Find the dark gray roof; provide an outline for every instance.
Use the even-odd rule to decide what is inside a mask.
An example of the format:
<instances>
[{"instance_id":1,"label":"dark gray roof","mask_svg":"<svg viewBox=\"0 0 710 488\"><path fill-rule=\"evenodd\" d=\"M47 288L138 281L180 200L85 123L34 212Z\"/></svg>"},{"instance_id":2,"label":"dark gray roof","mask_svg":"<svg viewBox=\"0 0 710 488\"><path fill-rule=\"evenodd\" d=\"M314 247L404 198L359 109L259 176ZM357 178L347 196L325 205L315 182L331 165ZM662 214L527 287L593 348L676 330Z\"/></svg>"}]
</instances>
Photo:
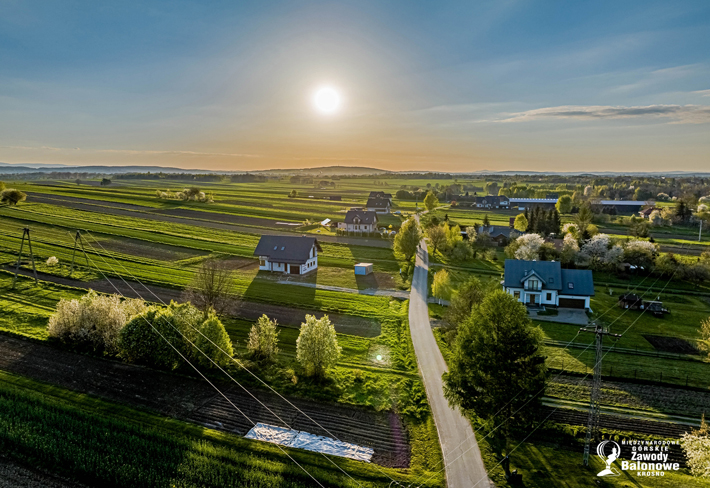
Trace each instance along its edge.
<instances>
[{"instance_id":1,"label":"dark gray roof","mask_svg":"<svg viewBox=\"0 0 710 488\"><path fill-rule=\"evenodd\" d=\"M314 244L320 252L320 245L315 237L303 236L288 236L262 235L258 244L253 254L256 256L267 256L270 261L298 264L306 263L310 257L310 252Z\"/></svg>"},{"instance_id":2,"label":"dark gray roof","mask_svg":"<svg viewBox=\"0 0 710 488\"><path fill-rule=\"evenodd\" d=\"M369 198L366 205L367 208L387 208L390 204L389 200L381 198Z\"/></svg>"},{"instance_id":3,"label":"dark gray roof","mask_svg":"<svg viewBox=\"0 0 710 488\"><path fill-rule=\"evenodd\" d=\"M562 274L563 288L559 293L565 295L595 296L594 289L592 271L590 270L581 270L563 269ZM569 287L570 282L573 286L573 288Z\"/></svg>"},{"instance_id":4,"label":"dark gray roof","mask_svg":"<svg viewBox=\"0 0 710 488\"><path fill-rule=\"evenodd\" d=\"M481 225L478 232L481 233L487 233L490 237L494 238L502 235L509 239L512 228L505 226L490 226L486 227Z\"/></svg>"},{"instance_id":5,"label":"dark gray roof","mask_svg":"<svg viewBox=\"0 0 710 488\"><path fill-rule=\"evenodd\" d=\"M346 214L344 222L350 224L355 223L354 220L357 216L360 220L360 223L365 224L372 224L377 222L377 215L375 211L359 210L349 210Z\"/></svg>"},{"instance_id":6,"label":"dark gray roof","mask_svg":"<svg viewBox=\"0 0 710 488\"><path fill-rule=\"evenodd\" d=\"M489 195L484 197L478 196L475 199L476 203L479 204L500 205L502 201L508 203L508 197L496 195Z\"/></svg>"},{"instance_id":7,"label":"dark gray roof","mask_svg":"<svg viewBox=\"0 0 710 488\"><path fill-rule=\"evenodd\" d=\"M391 200L392 196L390 193L386 193L382 191L371 191L369 195L369 198L382 198Z\"/></svg>"},{"instance_id":8,"label":"dark gray roof","mask_svg":"<svg viewBox=\"0 0 710 488\"><path fill-rule=\"evenodd\" d=\"M556 290L563 295L594 296L594 290L592 272L588 270L578 270L562 269L560 262L552 261L530 261L507 259L505 263L504 286L521 288L525 279L532 274L536 274L541 280L543 284L543 289Z\"/></svg>"}]
</instances>

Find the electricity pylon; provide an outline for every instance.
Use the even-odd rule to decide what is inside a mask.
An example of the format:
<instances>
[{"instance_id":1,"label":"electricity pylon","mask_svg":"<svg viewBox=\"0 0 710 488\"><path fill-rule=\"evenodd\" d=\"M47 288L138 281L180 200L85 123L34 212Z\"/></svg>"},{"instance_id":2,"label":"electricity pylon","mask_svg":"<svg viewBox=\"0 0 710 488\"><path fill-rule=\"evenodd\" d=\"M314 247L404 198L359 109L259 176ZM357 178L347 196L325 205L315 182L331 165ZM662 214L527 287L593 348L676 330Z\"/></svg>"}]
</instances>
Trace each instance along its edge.
<instances>
[{"instance_id":1,"label":"electricity pylon","mask_svg":"<svg viewBox=\"0 0 710 488\"><path fill-rule=\"evenodd\" d=\"M599 426L599 407L602 379L603 337L607 335L618 338L622 336L619 334L612 334L601 325L593 324L594 330L587 327L580 328L580 332L590 332L595 334L595 340L596 346L593 382L591 390L590 406L585 443L583 463L586 467L589 463L590 445L593 439L596 439Z\"/></svg>"},{"instance_id":2,"label":"electricity pylon","mask_svg":"<svg viewBox=\"0 0 710 488\"><path fill-rule=\"evenodd\" d=\"M15 287L19 272L19 268L21 264L22 254L24 247L25 237L28 243L29 249L29 254L35 279L36 284L38 284L38 279L32 247L30 235L30 227L23 228L23 234L20 249L18 255L18 259L16 264L15 275L13 279L12 289L15 289Z\"/></svg>"},{"instance_id":3,"label":"electricity pylon","mask_svg":"<svg viewBox=\"0 0 710 488\"><path fill-rule=\"evenodd\" d=\"M87 268L89 266L89 262L88 257L85 250L83 242L83 238L78 229L75 235L74 245L72 255L72 261L69 275L71 276L73 272L75 261L75 257L78 245L81 245L81 250L85 256Z\"/></svg>"}]
</instances>

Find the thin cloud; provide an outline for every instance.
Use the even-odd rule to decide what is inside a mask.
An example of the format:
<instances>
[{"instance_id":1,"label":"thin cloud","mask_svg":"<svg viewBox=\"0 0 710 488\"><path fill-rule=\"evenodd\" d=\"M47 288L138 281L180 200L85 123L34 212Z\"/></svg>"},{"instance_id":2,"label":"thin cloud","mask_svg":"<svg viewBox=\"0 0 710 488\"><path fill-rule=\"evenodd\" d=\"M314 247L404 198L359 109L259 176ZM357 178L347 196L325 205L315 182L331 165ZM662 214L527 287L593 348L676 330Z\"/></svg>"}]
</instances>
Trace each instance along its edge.
<instances>
[{"instance_id":1,"label":"thin cloud","mask_svg":"<svg viewBox=\"0 0 710 488\"><path fill-rule=\"evenodd\" d=\"M538 120L564 119L589 120L620 119L640 118L651 119L664 119L671 123L710 123L710 106L692 105L651 105L649 106L633 106L629 107L617 106L561 106L544 108L511 114L499 122L520 122Z\"/></svg>"},{"instance_id":2,"label":"thin cloud","mask_svg":"<svg viewBox=\"0 0 710 488\"><path fill-rule=\"evenodd\" d=\"M209 152L188 151L178 150L141 150L119 149L98 149L94 150L86 150L85 152L118 154L137 155L164 155L214 157L229 157L252 158L260 158L265 156L255 154L233 153ZM8 149L31 150L66 151L82 151L80 147L69 148L45 146L0 146L2 148Z\"/></svg>"},{"instance_id":3,"label":"thin cloud","mask_svg":"<svg viewBox=\"0 0 710 488\"><path fill-rule=\"evenodd\" d=\"M692 93L701 95L702 96L706 97L710 97L710 89L706 89L708 90L700 90L692 92Z\"/></svg>"}]
</instances>

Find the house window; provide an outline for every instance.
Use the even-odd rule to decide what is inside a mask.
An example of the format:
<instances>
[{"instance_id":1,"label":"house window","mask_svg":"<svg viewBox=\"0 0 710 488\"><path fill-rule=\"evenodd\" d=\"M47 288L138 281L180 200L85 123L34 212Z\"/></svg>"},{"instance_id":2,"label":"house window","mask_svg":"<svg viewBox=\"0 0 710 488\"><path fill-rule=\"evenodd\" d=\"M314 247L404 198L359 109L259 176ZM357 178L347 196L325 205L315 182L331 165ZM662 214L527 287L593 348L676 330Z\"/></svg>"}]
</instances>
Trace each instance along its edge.
<instances>
[{"instance_id":1,"label":"house window","mask_svg":"<svg viewBox=\"0 0 710 488\"><path fill-rule=\"evenodd\" d=\"M261 258L259 259L260 267L262 267L266 266L266 260L263 258Z\"/></svg>"},{"instance_id":2,"label":"house window","mask_svg":"<svg viewBox=\"0 0 710 488\"><path fill-rule=\"evenodd\" d=\"M547 293L546 296L546 300L548 301L552 301L552 293Z\"/></svg>"},{"instance_id":3,"label":"house window","mask_svg":"<svg viewBox=\"0 0 710 488\"><path fill-rule=\"evenodd\" d=\"M520 299L520 291L514 291L514 298L518 300Z\"/></svg>"},{"instance_id":4,"label":"house window","mask_svg":"<svg viewBox=\"0 0 710 488\"><path fill-rule=\"evenodd\" d=\"M539 290L540 288L540 281L536 279L531 279L527 281L528 285L528 289L535 290Z\"/></svg>"}]
</instances>

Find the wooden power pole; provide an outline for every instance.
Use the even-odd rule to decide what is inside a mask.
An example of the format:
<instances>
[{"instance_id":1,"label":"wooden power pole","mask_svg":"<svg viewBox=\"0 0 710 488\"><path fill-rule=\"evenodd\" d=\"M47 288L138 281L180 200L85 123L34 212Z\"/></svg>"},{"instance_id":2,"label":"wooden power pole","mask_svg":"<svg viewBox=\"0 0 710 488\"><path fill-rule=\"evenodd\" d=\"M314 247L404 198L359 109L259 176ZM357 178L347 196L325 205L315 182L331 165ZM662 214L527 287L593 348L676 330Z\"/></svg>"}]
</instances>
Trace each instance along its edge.
<instances>
[{"instance_id":1,"label":"wooden power pole","mask_svg":"<svg viewBox=\"0 0 710 488\"><path fill-rule=\"evenodd\" d=\"M29 250L29 254L32 265L33 272L35 279L36 284L38 284L38 279L32 247L30 233L30 227L23 228L23 234L20 249L18 255L18 259L16 264L15 275L13 279L12 289L15 289L16 284L19 272L19 268L21 264L22 256L24 245L25 239L27 239Z\"/></svg>"}]
</instances>

